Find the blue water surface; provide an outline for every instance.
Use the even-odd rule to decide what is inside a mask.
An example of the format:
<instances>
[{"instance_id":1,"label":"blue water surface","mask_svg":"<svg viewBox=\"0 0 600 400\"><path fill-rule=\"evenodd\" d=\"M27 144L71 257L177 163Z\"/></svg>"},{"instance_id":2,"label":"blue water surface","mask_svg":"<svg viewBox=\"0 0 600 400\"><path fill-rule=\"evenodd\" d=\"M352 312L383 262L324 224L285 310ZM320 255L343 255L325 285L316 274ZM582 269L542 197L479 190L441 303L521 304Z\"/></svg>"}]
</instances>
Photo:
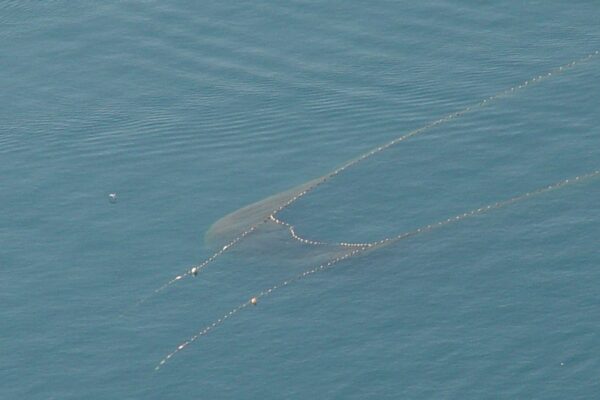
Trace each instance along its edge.
<instances>
[{"instance_id":1,"label":"blue water surface","mask_svg":"<svg viewBox=\"0 0 600 400\"><path fill-rule=\"evenodd\" d=\"M342 173L281 213L305 236L330 241L378 240L600 169L600 9L597 2L431 0L416 2L360 1L55 1L3 0L0 5L0 399L32 399L591 399L599 393L600 178L590 179L351 258L329 270L294 283L240 313L176 355L157 373L154 366L180 343L261 290L313 266L275 243L250 256L240 250L222 255L196 279L187 279L136 307L131 306L165 282L212 254L203 239L211 224L230 212L323 174L378 145L528 80L528 86L414 137ZM530 79L553 72L538 83Z\"/></svg>"}]
</instances>

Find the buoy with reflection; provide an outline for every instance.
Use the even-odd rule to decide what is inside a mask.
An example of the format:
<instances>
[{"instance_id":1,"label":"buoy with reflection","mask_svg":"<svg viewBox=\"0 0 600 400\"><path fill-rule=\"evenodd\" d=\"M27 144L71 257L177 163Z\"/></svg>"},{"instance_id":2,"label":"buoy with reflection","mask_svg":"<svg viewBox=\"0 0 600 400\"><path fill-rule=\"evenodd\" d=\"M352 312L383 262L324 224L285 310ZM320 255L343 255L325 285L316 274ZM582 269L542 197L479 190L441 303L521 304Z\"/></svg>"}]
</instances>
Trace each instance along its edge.
<instances>
[{"instance_id":1,"label":"buoy with reflection","mask_svg":"<svg viewBox=\"0 0 600 400\"><path fill-rule=\"evenodd\" d=\"M256 297L253 297L250 301L251 304L253 305L257 305L258 301Z\"/></svg>"}]
</instances>

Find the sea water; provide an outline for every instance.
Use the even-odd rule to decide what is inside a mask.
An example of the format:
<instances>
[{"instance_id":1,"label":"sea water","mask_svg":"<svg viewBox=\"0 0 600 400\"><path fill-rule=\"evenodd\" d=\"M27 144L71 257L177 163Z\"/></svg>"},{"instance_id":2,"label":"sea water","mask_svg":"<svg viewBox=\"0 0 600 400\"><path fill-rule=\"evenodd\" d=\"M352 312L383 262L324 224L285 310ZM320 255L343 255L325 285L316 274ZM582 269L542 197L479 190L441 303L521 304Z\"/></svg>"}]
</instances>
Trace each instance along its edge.
<instances>
[{"instance_id":1,"label":"sea water","mask_svg":"<svg viewBox=\"0 0 600 400\"><path fill-rule=\"evenodd\" d=\"M538 1L489 3L437 1L417 2L211 2L165 1L50 2L0 1L0 398L9 399L423 398L530 398L559 399L594 398L599 389L598 337L600 180L590 179L354 257L268 296L189 346L156 373L155 365L176 346L257 293L321 262L308 248L295 248L279 240L246 241L218 258L196 278L182 280L136 307L132 306L169 280L213 254L204 236L216 220L245 206L314 179L403 134L600 50L600 9L594 1L556 4ZM599 57L592 57L544 80L401 143L330 180L280 214L304 236L330 242L379 240L600 168Z\"/></svg>"}]
</instances>

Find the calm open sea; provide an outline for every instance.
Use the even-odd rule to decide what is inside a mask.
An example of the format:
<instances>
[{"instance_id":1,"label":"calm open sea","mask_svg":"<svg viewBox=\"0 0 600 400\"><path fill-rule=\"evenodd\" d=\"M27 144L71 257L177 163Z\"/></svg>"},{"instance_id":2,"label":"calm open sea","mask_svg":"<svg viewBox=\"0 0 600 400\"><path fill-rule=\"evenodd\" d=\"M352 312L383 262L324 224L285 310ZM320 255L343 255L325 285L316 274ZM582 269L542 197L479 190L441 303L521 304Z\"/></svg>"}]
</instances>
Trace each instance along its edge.
<instances>
[{"instance_id":1,"label":"calm open sea","mask_svg":"<svg viewBox=\"0 0 600 400\"><path fill-rule=\"evenodd\" d=\"M290 285L246 309L178 353L157 373L154 366L180 343L265 288L313 266L308 250L295 251L275 240L253 251L251 242L218 258L195 279L186 279L133 308L136 302L170 279L213 254L203 237L214 221L239 208L312 179L377 146L512 87L517 90L396 145L332 179L281 213L307 237L331 241L370 241L387 237L600 169L600 4L596 1L404 1L55 1L0 0L0 399L593 399L600 391L600 177L587 179L408 239L340 263L336 267Z\"/></svg>"}]
</instances>

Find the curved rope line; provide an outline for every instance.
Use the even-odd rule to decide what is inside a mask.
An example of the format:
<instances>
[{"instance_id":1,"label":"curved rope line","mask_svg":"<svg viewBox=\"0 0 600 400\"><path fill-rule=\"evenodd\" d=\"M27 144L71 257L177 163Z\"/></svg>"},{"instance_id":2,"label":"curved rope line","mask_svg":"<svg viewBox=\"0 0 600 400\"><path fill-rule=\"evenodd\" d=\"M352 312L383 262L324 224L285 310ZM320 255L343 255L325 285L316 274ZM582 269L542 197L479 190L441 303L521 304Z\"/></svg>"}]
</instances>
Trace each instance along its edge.
<instances>
[{"instance_id":1,"label":"curved rope line","mask_svg":"<svg viewBox=\"0 0 600 400\"><path fill-rule=\"evenodd\" d=\"M288 286L307 277L332 268L341 262L368 251L374 251L389 245L460 221L472 217L485 214L491 211L503 208L518 202L523 201L542 194L560 189L566 186L574 184L600 176L600 169L589 173L572 177L526 193L501 201L489 204L449 218L407 232L392 236L356 249L303 272L293 277L262 291L247 301L239 305L177 346L174 350L169 353L156 365L155 370L158 370L174 356L201 337L207 334L223 323L232 316L250 305L256 305L261 298L271 295L275 291Z\"/></svg>"}]
</instances>

